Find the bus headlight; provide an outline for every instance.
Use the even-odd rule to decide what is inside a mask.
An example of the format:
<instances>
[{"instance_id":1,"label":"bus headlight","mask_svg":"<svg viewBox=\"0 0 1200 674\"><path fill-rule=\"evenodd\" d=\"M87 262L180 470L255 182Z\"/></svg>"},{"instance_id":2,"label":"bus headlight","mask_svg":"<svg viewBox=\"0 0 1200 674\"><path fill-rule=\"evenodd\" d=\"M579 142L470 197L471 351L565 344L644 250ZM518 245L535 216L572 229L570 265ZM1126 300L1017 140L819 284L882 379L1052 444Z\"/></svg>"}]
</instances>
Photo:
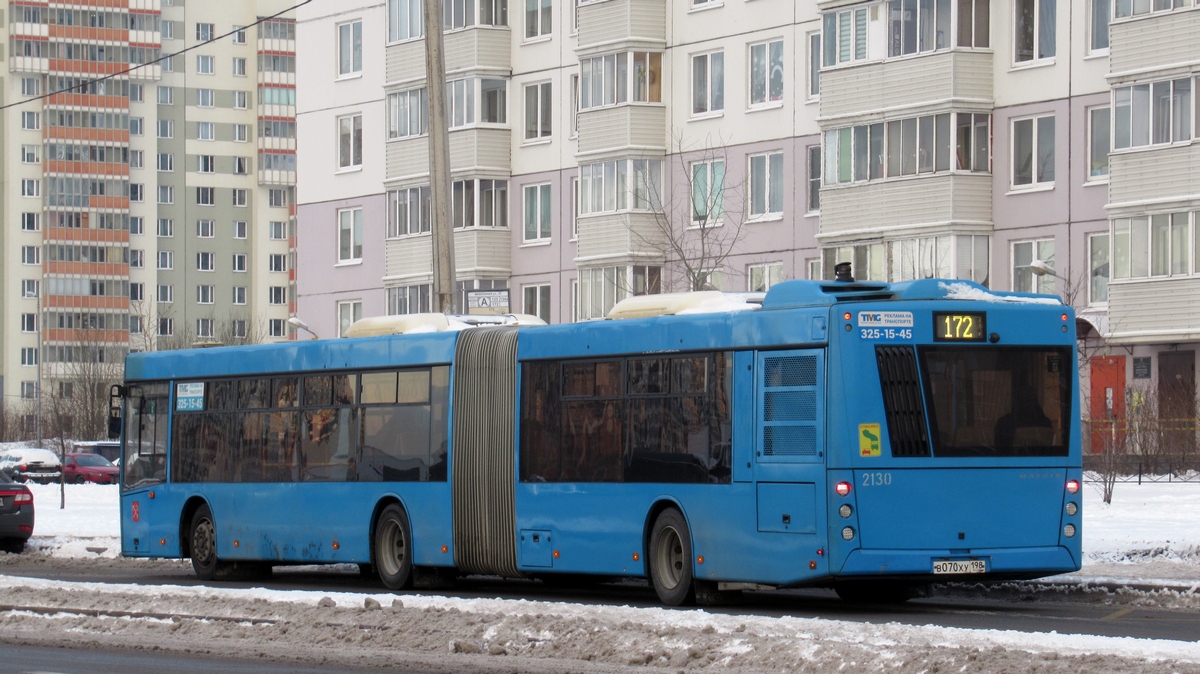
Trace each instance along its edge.
<instances>
[{"instance_id":1,"label":"bus headlight","mask_svg":"<svg viewBox=\"0 0 1200 674\"><path fill-rule=\"evenodd\" d=\"M1066 513L1068 516L1072 516L1076 515L1078 511L1078 507L1076 503L1072 502L1068 502L1066 506Z\"/></svg>"},{"instance_id":2,"label":"bus headlight","mask_svg":"<svg viewBox=\"0 0 1200 674\"><path fill-rule=\"evenodd\" d=\"M846 541L850 541L854 539L855 533L854 529L848 526L842 529L842 538Z\"/></svg>"},{"instance_id":3,"label":"bus headlight","mask_svg":"<svg viewBox=\"0 0 1200 674\"><path fill-rule=\"evenodd\" d=\"M848 518L852 515L853 511L852 507L848 504L842 504L839 509L840 516L844 518Z\"/></svg>"},{"instance_id":4,"label":"bus headlight","mask_svg":"<svg viewBox=\"0 0 1200 674\"><path fill-rule=\"evenodd\" d=\"M1076 528L1074 524L1069 523L1064 526L1063 531L1065 537L1070 538L1074 537L1076 534Z\"/></svg>"}]
</instances>

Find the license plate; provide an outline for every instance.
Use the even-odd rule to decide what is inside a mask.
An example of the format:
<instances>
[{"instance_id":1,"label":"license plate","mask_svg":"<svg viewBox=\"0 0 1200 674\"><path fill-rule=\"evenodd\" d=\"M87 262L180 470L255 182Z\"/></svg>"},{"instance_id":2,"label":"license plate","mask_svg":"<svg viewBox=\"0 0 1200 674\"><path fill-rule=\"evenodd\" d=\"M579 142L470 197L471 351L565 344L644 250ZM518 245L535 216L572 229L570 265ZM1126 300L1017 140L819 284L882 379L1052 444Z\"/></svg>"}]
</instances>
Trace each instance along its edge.
<instances>
[{"instance_id":1,"label":"license plate","mask_svg":"<svg viewBox=\"0 0 1200 674\"><path fill-rule=\"evenodd\" d=\"M984 560L947 560L933 562L933 574L981 574L986 572L986 564Z\"/></svg>"}]
</instances>

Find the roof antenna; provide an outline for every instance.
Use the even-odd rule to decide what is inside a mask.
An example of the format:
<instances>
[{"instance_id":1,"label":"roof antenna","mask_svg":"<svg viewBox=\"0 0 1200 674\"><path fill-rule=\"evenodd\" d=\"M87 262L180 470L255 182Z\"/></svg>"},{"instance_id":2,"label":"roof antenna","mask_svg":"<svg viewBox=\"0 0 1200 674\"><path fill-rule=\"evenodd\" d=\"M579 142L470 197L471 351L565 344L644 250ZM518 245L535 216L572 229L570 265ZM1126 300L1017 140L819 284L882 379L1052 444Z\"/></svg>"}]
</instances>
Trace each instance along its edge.
<instances>
[{"instance_id":1,"label":"roof antenna","mask_svg":"<svg viewBox=\"0 0 1200 674\"><path fill-rule=\"evenodd\" d=\"M835 265L835 282L854 282L854 278L852 274L851 262L843 262Z\"/></svg>"}]
</instances>

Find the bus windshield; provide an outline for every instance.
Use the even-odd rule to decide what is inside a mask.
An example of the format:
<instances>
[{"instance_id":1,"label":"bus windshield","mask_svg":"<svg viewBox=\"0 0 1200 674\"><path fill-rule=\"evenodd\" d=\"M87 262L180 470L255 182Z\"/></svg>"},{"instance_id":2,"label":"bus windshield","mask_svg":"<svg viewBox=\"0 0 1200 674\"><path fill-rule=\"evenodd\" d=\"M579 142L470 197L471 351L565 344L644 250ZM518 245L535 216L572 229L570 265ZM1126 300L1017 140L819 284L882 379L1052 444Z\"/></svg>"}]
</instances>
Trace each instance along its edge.
<instances>
[{"instance_id":1,"label":"bus windshield","mask_svg":"<svg viewBox=\"0 0 1200 674\"><path fill-rule=\"evenodd\" d=\"M1067 456L1069 447L1069 418L1071 406L1071 350L1064 347L1004 347L988 348L958 346L954 347L927 347L920 349L924 383L935 456Z\"/></svg>"}]
</instances>

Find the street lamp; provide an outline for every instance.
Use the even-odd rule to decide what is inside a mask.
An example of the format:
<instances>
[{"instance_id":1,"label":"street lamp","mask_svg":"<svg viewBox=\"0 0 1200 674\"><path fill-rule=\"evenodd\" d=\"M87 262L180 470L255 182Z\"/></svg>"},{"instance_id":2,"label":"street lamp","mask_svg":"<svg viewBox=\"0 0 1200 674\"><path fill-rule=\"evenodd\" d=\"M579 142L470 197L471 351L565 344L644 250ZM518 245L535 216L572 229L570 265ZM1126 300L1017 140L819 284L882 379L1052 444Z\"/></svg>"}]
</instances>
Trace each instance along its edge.
<instances>
[{"instance_id":1,"label":"street lamp","mask_svg":"<svg viewBox=\"0 0 1200 674\"><path fill-rule=\"evenodd\" d=\"M1064 278L1059 274L1050 266L1045 262L1041 260L1035 260L1030 265L1030 269L1035 275L1040 276L1047 275L1062 279Z\"/></svg>"},{"instance_id":2,"label":"street lamp","mask_svg":"<svg viewBox=\"0 0 1200 674\"><path fill-rule=\"evenodd\" d=\"M294 327L300 329L304 330L312 334L312 340L316 340L320 338L306 323L297 317L294 316L289 318L287 322Z\"/></svg>"}]
</instances>

